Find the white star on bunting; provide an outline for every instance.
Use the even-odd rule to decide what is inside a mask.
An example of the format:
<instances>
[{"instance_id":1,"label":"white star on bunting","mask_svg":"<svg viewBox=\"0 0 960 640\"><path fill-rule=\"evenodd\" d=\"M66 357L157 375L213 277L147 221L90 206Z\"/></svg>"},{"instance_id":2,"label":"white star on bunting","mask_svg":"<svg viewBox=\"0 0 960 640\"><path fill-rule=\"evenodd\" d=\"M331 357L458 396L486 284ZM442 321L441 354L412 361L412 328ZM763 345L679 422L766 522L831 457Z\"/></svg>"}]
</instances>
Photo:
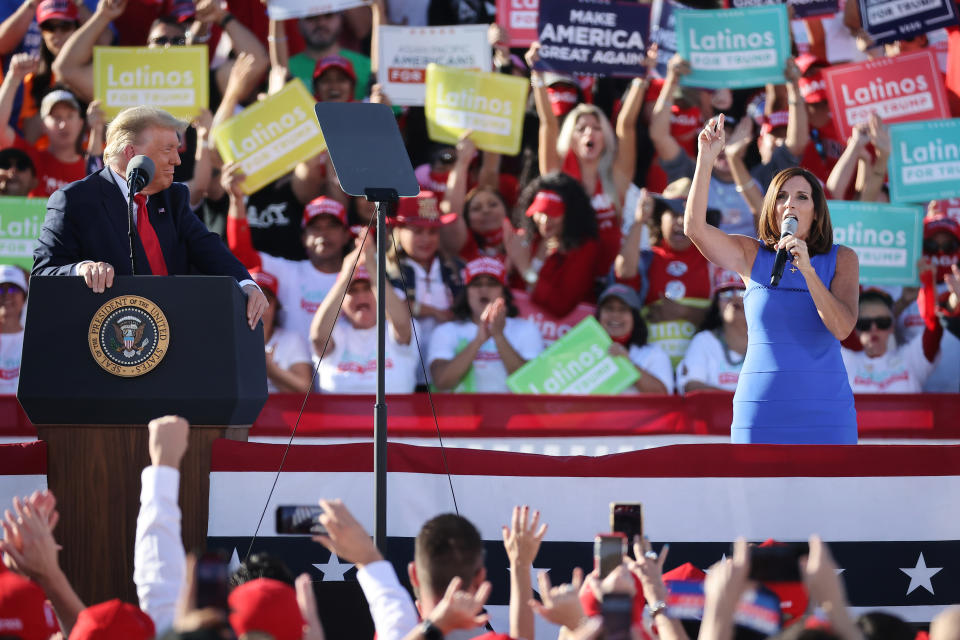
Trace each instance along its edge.
<instances>
[{"instance_id":1,"label":"white star on bunting","mask_svg":"<svg viewBox=\"0 0 960 640\"><path fill-rule=\"evenodd\" d=\"M341 563L336 555L331 552L330 558L326 564L313 564L314 567L323 573L323 582L332 581L345 581L344 574L354 566L353 564Z\"/></svg>"},{"instance_id":2,"label":"white star on bunting","mask_svg":"<svg viewBox=\"0 0 960 640\"><path fill-rule=\"evenodd\" d=\"M927 590L930 594L934 594L931 578L942 570L942 568L927 567L921 551L915 568L901 568L899 569L910 577L910 581L906 595L921 587Z\"/></svg>"}]
</instances>

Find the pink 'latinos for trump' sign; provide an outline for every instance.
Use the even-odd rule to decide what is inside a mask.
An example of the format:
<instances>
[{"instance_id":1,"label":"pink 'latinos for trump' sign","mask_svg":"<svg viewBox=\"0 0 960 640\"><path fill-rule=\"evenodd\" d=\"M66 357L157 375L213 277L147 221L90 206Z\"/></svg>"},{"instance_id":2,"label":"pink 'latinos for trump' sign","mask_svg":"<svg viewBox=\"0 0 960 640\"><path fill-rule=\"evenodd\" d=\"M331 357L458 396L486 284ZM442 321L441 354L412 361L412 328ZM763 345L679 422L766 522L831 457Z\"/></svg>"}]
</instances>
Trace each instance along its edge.
<instances>
[{"instance_id":1,"label":"pink 'latinos for trump' sign","mask_svg":"<svg viewBox=\"0 0 960 640\"><path fill-rule=\"evenodd\" d=\"M824 69L824 74L831 110L842 140L849 137L854 127L867 121L871 113L875 111L885 123L891 123L948 118L950 114L941 75L934 55L929 49L892 57Z\"/></svg>"},{"instance_id":2,"label":"pink 'latinos for trump' sign","mask_svg":"<svg viewBox=\"0 0 960 640\"><path fill-rule=\"evenodd\" d=\"M539 0L497 0L496 5L497 22L507 33L507 45L511 47L527 47L538 38L537 28L538 22Z\"/></svg>"}]
</instances>

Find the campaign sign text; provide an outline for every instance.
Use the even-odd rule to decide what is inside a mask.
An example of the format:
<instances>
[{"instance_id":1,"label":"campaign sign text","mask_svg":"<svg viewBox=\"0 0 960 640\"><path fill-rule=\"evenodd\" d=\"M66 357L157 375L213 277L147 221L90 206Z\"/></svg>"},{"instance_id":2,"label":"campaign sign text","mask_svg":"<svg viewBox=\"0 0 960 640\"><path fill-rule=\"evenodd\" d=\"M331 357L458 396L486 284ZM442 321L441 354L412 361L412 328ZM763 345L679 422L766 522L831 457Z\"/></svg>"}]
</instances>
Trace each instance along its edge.
<instances>
[{"instance_id":1,"label":"campaign sign text","mask_svg":"<svg viewBox=\"0 0 960 640\"><path fill-rule=\"evenodd\" d=\"M529 361L507 378L507 386L516 393L560 395L618 394L639 379L639 372L627 358L610 356L608 351L612 342L609 336L593 316L585 319L544 351L536 358Z\"/></svg>"},{"instance_id":2,"label":"campaign sign text","mask_svg":"<svg viewBox=\"0 0 960 640\"><path fill-rule=\"evenodd\" d=\"M529 320L538 327L545 345L549 346L586 318L594 315L596 311L596 306L588 303L580 303L568 314L561 318L556 317L531 301L528 293L522 290L514 289L512 293L514 304L518 311L518 317Z\"/></svg>"},{"instance_id":3,"label":"campaign sign text","mask_svg":"<svg viewBox=\"0 0 960 640\"><path fill-rule=\"evenodd\" d=\"M717 10L676 10L677 52L691 63L692 73L682 77L681 83L690 86L708 88L741 88L762 86L767 83L781 84L785 81L784 70L790 47L789 29L786 6L780 5L741 9Z\"/></svg>"},{"instance_id":4,"label":"campaign sign text","mask_svg":"<svg viewBox=\"0 0 960 640\"><path fill-rule=\"evenodd\" d=\"M470 71L429 64L427 68L425 110L429 137L432 141L455 144L464 132L472 131L472 139L480 150L514 156L519 152L524 114L529 83L525 79L515 76L495 73Z\"/></svg>"},{"instance_id":5,"label":"campaign sign text","mask_svg":"<svg viewBox=\"0 0 960 640\"><path fill-rule=\"evenodd\" d=\"M319 125L314 114L315 101L308 93L301 82L295 80L290 82L278 93L254 104L217 127L212 134L224 162L239 162L246 177L242 185L245 193L250 194L290 171L300 162L321 153L326 147Z\"/></svg>"},{"instance_id":6,"label":"campaign sign text","mask_svg":"<svg viewBox=\"0 0 960 640\"><path fill-rule=\"evenodd\" d=\"M954 0L858 0L862 22L865 30L878 46L898 40L908 40L937 29L957 23L957 15Z\"/></svg>"},{"instance_id":7,"label":"campaign sign text","mask_svg":"<svg viewBox=\"0 0 960 640\"><path fill-rule=\"evenodd\" d=\"M267 4L267 12L270 19L277 20L284 20L339 12L344 10L369 4L368 0L270 0Z\"/></svg>"},{"instance_id":8,"label":"campaign sign text","mask_svg":"<svg viewBox=\"0 0 960 640\"><path fill-rule=\"evenodd\" d=\"M29 270L33 267L33 253L46 213L46 198L31 198L7 196L0 196L0 264L13 264Z\"/></svg>"},{"instance_id":9,"label":"campaign sign text","mask_svg":"<svg viewBox=\"0 0 960 640\"><path fill-rule=\"evenodd\" d=\"M203 45L159 48L135 47L94 47L94 97L101 101L106 117L110 120L125 108L143 105L157 107L179 118L190 119L209 106L209 68L207 47Z\"/></svg>"},{"instance_id":10,"label":"campaign sign text","mask_svg":"<svg viewBox=\"0 0 960 640\"><path fill-rule=\"evenodd\" d=\"M540 5L538 27L539 39L541 46L537 69L568 73L581 73L605 76L613 75L628 76L644 75L642 64L645 57L646 42L650 21L650 5L633 2L595 2L588 0L551 0Z\"/></svg>"},{"instance_id":11,"label":"campaign sign text","mask_svg":"<svg viewBox=\"0 0 960 640\"><path fill-rule=\"evenodd\" d=\"M849 247L855 251L859 259L860 282L865 285L899 285L910 286L918 284L917 261L921 253L923 208L919 206L847 201L829 201L828 206L834 234L834 242Z\"/></svg>"},{"instance_id":12,"label":"campaign sign text","mask_svg":"<svg viewBox=\"0 0 960 640\"><path fill-rule=\"evenodd\" d=\"M510 47L528 47L538 36L537 28L539 4L539 0L497 0L496 5L497 22L505 31L507 35L506 44Z\"/></svg>"},{"instance_id":13,"label":"campaign sign text","mask_svg":"<svg viewBox=\"0 0 960 640\"><path fill-rule=\"evenodd\" d=\"M491 48L488 42L486 24L442 27L418 27L380 26L379 53L379 69L385 91L394 105L423 106L425 94L426 66L433 63L448 67L481 71L489 71L491 67Z\"/></svg>"},{"instance_id":14,"label":"campaign sign text","mask_svg":"<svg viewBox=\"0 0 960 640\"><path fill-rule=\"evenodd\" d=\"M922 120L949 118L950 113L942 78L933 54L929 49L896 56L826 68L824 75L831 111L841 139L847 139L857 125L867 122L871 113L875 111L886 124Z\"/></svg>"},{"instance_id":15,"label":"campaign sign text","mask_svg":"<svg viewBox=\"0 0 960 640\"><path fill-rule=\"evenodd\" d=\"M676 20L675 9L680 8L688 8L674 0L654 0L651 8L650 37L649 35L650 44L658 44L658 62L656 68L656 75L662 78L666 77L668 61L677 50Z\"/></svg>"},{"instance_id":16,"label":"campaign sign text","mask_svg":"<svg viewBox=\"0 0 960 640\"><path fill-rule=\"evenodd\" d=\"M890 127L892 151L888 164L888 172L891 201L921 203L960 195L960 119L944 119L897 124Z\"/></svg>"}]
</instances>

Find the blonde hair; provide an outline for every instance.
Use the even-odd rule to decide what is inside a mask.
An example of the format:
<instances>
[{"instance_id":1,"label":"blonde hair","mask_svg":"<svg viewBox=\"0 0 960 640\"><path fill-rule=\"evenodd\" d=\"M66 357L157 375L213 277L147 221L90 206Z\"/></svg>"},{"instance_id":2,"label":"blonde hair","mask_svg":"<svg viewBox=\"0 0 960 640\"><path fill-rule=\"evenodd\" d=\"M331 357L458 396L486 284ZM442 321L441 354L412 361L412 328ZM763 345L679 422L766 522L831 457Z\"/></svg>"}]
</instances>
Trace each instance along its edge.
<instances>
[{"instance_id":1,"label":"blonde hair","mask_svg":"<svg viewBox=\"0 0 960 640\"><path fill-rule=\"evenodd\" d=\"M571 141L578 121L583 115L592 115L597 118L602 132L604 147L598 163L598 174L600 178L604 193L609 196L617 211L621 208L619 197L613 178L613 166L616 154L617 142L616 135L610 122L602 110L594 105L580 103L565 118L557 139L556 147L562 163L570 150Z\"/></svg>"},{"instance_id":2,"label":"blonde hair","mask_svg":"<svg viewBox=\"0 0 960 640\"><path fill-rule=\"evenodd\" d=\"M180 134L186 129L187 123L180 120L163 110L148 106L138 106L123 110L111 121L107 128L105 148L103 153L104 161L108 163L121 157L126 146L136 144L142 133L147 129L153 127L164 129L173 130Z\"/></svg>"}]
</instances>

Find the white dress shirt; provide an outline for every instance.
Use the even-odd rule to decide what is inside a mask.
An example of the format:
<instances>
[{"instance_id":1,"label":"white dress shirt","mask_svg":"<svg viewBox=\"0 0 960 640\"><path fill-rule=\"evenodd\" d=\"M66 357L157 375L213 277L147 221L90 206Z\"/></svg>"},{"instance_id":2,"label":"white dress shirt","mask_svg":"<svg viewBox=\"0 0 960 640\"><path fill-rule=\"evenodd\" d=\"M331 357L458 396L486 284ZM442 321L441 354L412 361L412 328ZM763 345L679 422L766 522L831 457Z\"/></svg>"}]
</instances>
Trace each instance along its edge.
<instances>
[{"instance_id":1,"label":"white dress shirt","mask_svg":"<svg viewBox=\"0 0 960 640\"><path fill-rule=\"evenodd\" d=\"M374 623L378 640L400 640L419 624L419 617L407 590L401 585L391 564L384 560L365 565L357 573L357 579L368 602L370 613Z\"/></svg>"}]
</instances>

